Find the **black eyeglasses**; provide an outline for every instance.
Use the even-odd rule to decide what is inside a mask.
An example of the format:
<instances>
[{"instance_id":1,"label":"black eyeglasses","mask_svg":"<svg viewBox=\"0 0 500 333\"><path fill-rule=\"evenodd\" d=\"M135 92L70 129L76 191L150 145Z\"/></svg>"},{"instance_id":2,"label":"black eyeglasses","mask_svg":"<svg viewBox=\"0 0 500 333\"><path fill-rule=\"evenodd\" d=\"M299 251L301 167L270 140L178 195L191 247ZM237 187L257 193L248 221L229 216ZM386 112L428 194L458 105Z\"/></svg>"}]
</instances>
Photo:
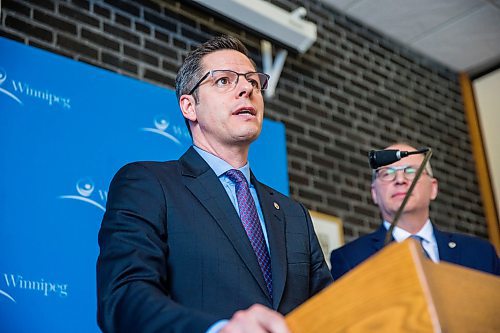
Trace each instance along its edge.
<instances>
[{"instance_id":1,"label":"black eyeglasses","mask_svg":"<svg viewBox=\"0 0 500 333\"><path fill-rule=\"evenodd\" d=\"M254 91L259 93L267 88L270 76L268 74L257 72L240 73L230 70L211 70L204 75L193 87L188 94L191 95L200 85L206 78L211 77L213 84L219 91L224 92L228 92L232 90L237 86L240 76L244 76L247 81L252 85Z\"/></svg>"}]
</instances>

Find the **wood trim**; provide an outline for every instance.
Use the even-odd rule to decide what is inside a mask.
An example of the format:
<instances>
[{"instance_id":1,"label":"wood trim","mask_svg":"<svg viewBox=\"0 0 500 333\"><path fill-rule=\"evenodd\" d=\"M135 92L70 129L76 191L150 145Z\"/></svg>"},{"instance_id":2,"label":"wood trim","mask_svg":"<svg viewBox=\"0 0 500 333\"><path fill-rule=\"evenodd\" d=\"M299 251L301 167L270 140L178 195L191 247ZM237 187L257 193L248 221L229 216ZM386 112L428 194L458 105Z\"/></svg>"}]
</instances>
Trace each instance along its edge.
<instances>
[{"instance_id":1,"label":"wood trim","mask_svg":"<svg viewBox=\"0 0 500 333\"><path fill-rule=\"evenodd\" d=\"M468 124L476 170L487 225L490 240L496 248L498 253L500 253L500 234L499 221L495 202L485 153L477 111L471 82L469 77L466 73L461 73L459 78L461 87L465 113Z\"/></svg>"}]
</instances>

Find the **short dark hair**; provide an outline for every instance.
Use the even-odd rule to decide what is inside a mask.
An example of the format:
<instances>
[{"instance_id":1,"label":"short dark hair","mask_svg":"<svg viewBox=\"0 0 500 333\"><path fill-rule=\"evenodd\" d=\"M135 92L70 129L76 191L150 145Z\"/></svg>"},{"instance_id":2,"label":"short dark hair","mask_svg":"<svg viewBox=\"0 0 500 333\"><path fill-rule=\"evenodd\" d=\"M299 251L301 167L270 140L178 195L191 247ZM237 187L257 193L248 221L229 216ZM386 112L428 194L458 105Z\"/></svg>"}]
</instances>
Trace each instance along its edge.
<instances>
[{"instance_id":1,"label":"short dark hair","mask_svg":"<svg viewBox=\"0 0 500 333\"><path fill-rule=\"evenodd\" d=\"M248 50L238 38L227 35L222 35L213 38L200 45L189 53L178 71L175 82L176 86L176 97L179 102L181 96L189 93L196 81L200 79L203 74L202 58L206 55L221 50L234 50L240 52L249 58L255 68L255 63L250 59ZM191 136L192 136L191 130L189 124L189 120L185 117L185 124ZM197 103L197 90L192 95Z\"/></svg>"},{"instance_id":2,"label":"short dark hair","mask_svg":"<svg viewBox=\"0 0 500 333\"><path fill-rule=\"evenodd\" d=\"M213 38L202 44L188 54L177 74L176 79L176 96L179 101L181 96L189 92L196 81L200 79L203 74L204 76L202 65L202 60L205 55L221 50L234 50L242 53L251 60L247 49L238 38L227 35L222 35Z\"/></svg>"}]
</instances>

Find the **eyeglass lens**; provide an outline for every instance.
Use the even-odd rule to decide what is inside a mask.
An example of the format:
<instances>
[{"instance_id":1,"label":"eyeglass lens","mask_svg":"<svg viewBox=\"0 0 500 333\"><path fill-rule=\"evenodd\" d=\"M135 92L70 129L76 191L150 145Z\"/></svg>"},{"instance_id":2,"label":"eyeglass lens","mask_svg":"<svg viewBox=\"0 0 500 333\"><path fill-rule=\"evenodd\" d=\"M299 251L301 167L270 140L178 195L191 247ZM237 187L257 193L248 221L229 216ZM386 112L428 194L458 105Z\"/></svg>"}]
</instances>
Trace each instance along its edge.
<instances>
[{"instance_id":1,"label":"eyeglass lens","mask_svg":"<svg viewBox=\"0 0 500 333\"><path fill-rule=\"evenodd\" d=\"M410 166L404 166L402 167L391 167L383 168L379 169L377 173L378 177L379 178L384 181L392 181L397 178L396 177L397 171L402 170L403 172L404 177L408 180L413 180L415 176L416 170L414 167Z\"/></svg>"},{"instance_id":2,"label":"eyeglass lens","mask_svg":"<svg viewBox=\"0 0 500 333\"><path fill-rule=\"evenodd\" d=\"M220 88L230 89L234 88L237 84L240 76L244 76L247 81L250 82L255 90L262 90L266 88L268 81L268 76L263 73L254 72L244 73L239 73L229 70L212 70L212 78L216 86Z\"/></svg>"}]
</instances>

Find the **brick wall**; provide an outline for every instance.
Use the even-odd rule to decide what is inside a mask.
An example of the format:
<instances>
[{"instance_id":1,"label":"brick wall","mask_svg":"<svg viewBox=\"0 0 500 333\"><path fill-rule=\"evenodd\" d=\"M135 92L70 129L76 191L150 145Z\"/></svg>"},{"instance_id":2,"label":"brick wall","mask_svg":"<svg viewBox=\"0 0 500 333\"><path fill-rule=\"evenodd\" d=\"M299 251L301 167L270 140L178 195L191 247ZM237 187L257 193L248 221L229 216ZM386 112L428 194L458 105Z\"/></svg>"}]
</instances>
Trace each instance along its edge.
<instances>
[{"instance_id":1,"label":"brick wall","mask_svg":"<svg viewBox=\"0 0 500 333\"><path fill-rule=\"evenodd\" d=\"M289 52L274 98L266 102L267 117L283 122L286 126L290 188L291 196L305 204L308 208L340 217L343 221L347 241L376 228L380 222L377 208L371 201L369 190L370 172L367 162L367 151L401 139L432 147L435 153L432 159L435 176L440 180L440 193L436 202L432 203L431 217L444 230L464 232L487 238L487 230L478 188L468 132L456 73L402 46L316 0L277 0L271 2L290 11L301 5L308 9L307 19L316 22L318 29L318 40L305 55ZM151 83L173 88L176 71L187 51L216 34L229 33L236 35L248 46L256 62L260 65L260 37L246 30L185 1L121 0L94 1L2 0L0 32L1 36Z\"/></svg>"}]
</instances>

